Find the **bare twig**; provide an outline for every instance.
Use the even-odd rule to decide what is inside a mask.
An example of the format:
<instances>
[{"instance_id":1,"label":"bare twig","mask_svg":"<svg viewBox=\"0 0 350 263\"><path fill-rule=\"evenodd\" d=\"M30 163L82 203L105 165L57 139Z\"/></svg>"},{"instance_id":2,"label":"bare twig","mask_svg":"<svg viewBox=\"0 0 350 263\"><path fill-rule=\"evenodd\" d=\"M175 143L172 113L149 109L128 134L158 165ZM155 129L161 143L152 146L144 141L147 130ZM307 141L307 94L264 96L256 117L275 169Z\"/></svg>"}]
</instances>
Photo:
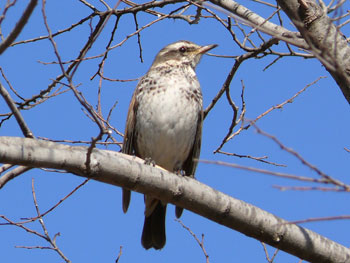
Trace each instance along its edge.
<instances>
[{"instance_id":1,"label":"bare twig","mask_svg":"<svg viewBox=\"0 0 350 263\"><path fill-rule=\"evenodd\" d=\"M139 48L139 52L140 62L143 63L142 49L141 38L140 32L138 32L137 35L137 40ZM133 15L136 29L137 32L139 29L139 24L138 26L137 16L135 12L134 15Z\"/></svg>"},{"instance_id":2,"label":"bare twig","mask_svg":"<svg viewBox=\"0 0 350 263\"><path fill-rule=\"evenodd\" d=\"M262 242L260 243L264 246L263 247L265 254L266 259L269 263L273 263L274 260L277 255L277 254L279 251L279 249L275 249L275 251L272 257L270 258L269 254L267 250L266 244Z\"/></svg>"},{"instance_id":3,"label":"bare twig","mask_svg":"<svg viewBox=\"0 0 350 263\"><path fill-rule=\"evenodd\" d=\"M266 170L257 168L244 166L232 163L229 163L221 161L202 160L198 160L198 162L202 162L203 163L220 165L235 168L249 171L253 172L266 174L284 178L289 179L308 182L322 183L326 182L322 179L312 178L296 175L284 173L269 171L271 170Z\"/></svg>"},{"instance_id":4,"label":"bare twig","mask_svg":"<svg viewBox=\"0 0 350 263\"><path fill-rule=\"evenodd\" d=\"M17 91L13 88L10 82L6 76L3 69L1 68L3 67L0 67L0 71L2 76L11 90L16 96L22 100L26 100L21 96L19 95Z\"/></svg>"},{"instance_id":5,"label":"bare twig","mask_svg":"<svg viewBox=\"0 0 350 263\"><path fill-rule=\"evenodd\" d=\"M274 110L283 108L286 104L291 103L293 102L295 98L296 98L308 88L313 85L317 83L319 80L324 78L325 77L320 77L311 83L307 85L290 98L283 102L277 105L273 106L266 111L261 114L252 121L250 122L246 125L245 126L243 125L234 133L227 137L227 139L222 142L225 143L233 138L242 132L242 130L246 130L250 128L253 125L260 119L268 114Z\"/></svg>"},{"instance_id":6,"label":"bare twig","mask_svg":"<svg viewBox=\"0 0 350 263\"><path fill-rule=\"evenodd\" d=\"M18 36L26 24L34 9L37 4L38 0L31 0L27 6L26 10L25 10L20 19L17 23L15 27L2 43L0 43L0 55L5 51Z\"/></svg>"},{"instance_id":7,"label":"bare twig","mask_svg":"<svg viewBox=\"0 0 350 263\"><path fill-rule=\"evenodd\" d=\"M288 223L293 224L299 224L313 222L327 221L340 220L348 220L350 219L350 215L340 215L342 216L337 216L323 217L311 218L300 220L288 222Z\"/></svg>"},{"instance_id":8,"label":"bare twig","mask_svg":"<svg viewBox=\"0 0 350 263\"><path fill-rule=\"evenodd\" d=\"M24 136L28 138L34 138L34 136L33 134L27 125L19 110L18 109L15 104L7 90L6 90L2 84L1 82L0 85L0 93L6 102L9 108L10 108L16 119L18 124L21 129Z\"/></svg>"},{"instance_id":9,"label":"bare twig","mask_svg":"<svg viewBox=\"0 0 350 263\"><path fill-rule=\"evenodd\" d=\"M55 37L59 35L70 31L80 25L81 25L87 21L88 21L93 17L98 15L97 13L93 13L73 24L67 28L60 30L54 33L52 33L52 37ZM11 46L15 46L16 45L29 43L47 39L50 37L48 36L41 36L39 37L33 38L31 39L23 40L16 42L12 43Z\"/></svg>"},{"instance_id":10,"label":"bare twig","mask_svg":"<svg viewBox=\"0 0 350 263\"><path fill-rule=\"evenodd\" d=\"M8 222L6 223L0 223L0 225L7 225L16 226L22 229L31 234L33 234L41 238L42 238L47 241L47 237L34 230L30 229L29 228L24 226L20 223L17 223L11 220L5 216L4 215L0 215L0 219L1 218Z\"/></svg>"},{"instance_id":11,"label":"bare twig","mask_svg":"<svg viewBox=\"0 0 350 263\"><path fill-rule=\"evenodd\" d=\"M21 166L19 166L15 168L6 173L0 177L0 189L11 180L20 175L32 169L31 167Z\"/></svg>"},{"instance_id":12,"label":"bare twig","mask_svg":"<svg viewBox=\"0 0 350 263\"><path fill-rule=\"evenodd\" d=\"M38 218L39 218L39 222L45 235L45 240L46 240L50 243L51 247L50 249L51 249L57 252L65 262L69 263L71 262L63 253L58 247L56 244L56 236L60 235L59 234L59 233L55 235L53 239L49 236L47 229L42 218L36 198L36 196L34 186L34 179L32 179L32 191L33 199L34 203Z\"/></svg>"},{"instance_id":13,"label":"bare twig","mask_svg":"<svg viewBox=\"0 0 350 263\"><path fill-rule=\"evenodd\" d=\"M115 263L118 263L120 258L121 258L122 252L122 246L120 246L119 252L117 258L116 257Z\"/></svg>"},{"instance_id":14,"label":"bare twig","mask_svg":"<svg viewBox=\"0 0 350 263\"><path fill-rule=\"evenodd\" d=\"M29 218L21 218L21 220L27 220L25 221L20 223L22 224L31 222L35 221L40 218L42 218L52 211L56 208L63 202L73 194L79 189L87 183L90 179L89 178L85 180L80 184L76 187L69 193L61 199L60 198L59 202L58 202L45 212L35 217Z\"/></svg>"},{"instance_id":15,"label":"bare twig","mask_svg":"<svg viewBox=\"0 0 350 263\"><path fill-rule=\"evenodd\" d=\"M225 91L229 86L233 78L233 77L238 69L238 68L240 64L241 63L236 61L228 75L222 87L210 104L204 111L204 120L210 111L215 105L219 100Z\"/></svg>"},{"instance_id":16,"label":"bare twig","mask_svg":"<svg viewBox=\"0 0 350 263\"><path fill-rule=\"evenodd\" d=\"M177 219L174 220L179 223L180 223L182 227L186 229L193 237L196 241L202 250L204 255L206 259L206 263L209 263L209 256L206 251L204 245L204 234L202 234L202 238L200 241L199 238L193 232L190 228L185 225L184 224L181 220Z\"/></svg>"},{"instance_id":17,"label":"bare twig","mask_svg":"<svg viewBox=\"0 0 350 263\"><path fill-rule=\"evenodd\" d=\"M346 191L350 191L350 186L324 173L317 167L313 165L307 161L298 153L292 149L287 147L283 144L275 137L263 131L256 126L255 127L258 133L264 135L264 136L269 138L273 141L283 150L289 153L295 157L304 165L308 167L315 172L321 177L322 183L331 184L341 187Z\"/></svg>"},{"instance_id":18,"label":"bare twig","mask_svg":"<svg viewBox=\"0 0 350 263\"><path fill-rule=\"evenodd\" d=\"M0 174L12 168L13 167L15 166L10 164L9 164L5 164L1 166L0 169Z\"/></svg>"},{"instance_id":19,"label":"bare twig","mask_svg":"<svg viewBox=\"0 0 350 263\"><path fill-rule=\"evenodd\" d=\"M313 191L332 192L341 192L348 191L348 190L338 186L330 187L322 187L316 186L318 187L300 186L286 186L274 185L271 187L273 187L282 191L290 190L299 191Z\"/></svg>"},{"instance_id":20,"label":"bare twig","mask_svg":"<svg viewBox=\"0 0 350 263\"><path fill-rule=\"evenodd\" d=\"M44 137L42 137L38 136L38 139L49 141L56 142L76 144L89 144L92 142L90 141L81 141L65 140L59 140L51 139ZM104 146L111 145L119 145L123 143L121 142L97 142L97 144L102 145L106 145ZM1 173L1 169L0 171Z\"/></svg>"},{"instance_id":21,"label":"bare twig","mask_svg":"<svg viewBox=\"0 0 350 263\"><path fill-rule=\"evenodd\" d=\"M275 162L270 162L266 160L269 157L265 156L260 157L256 157L249 155L243 155L234 153L230 153L219 150L219 151L215 152L218 153L225 154L225 155L237 157L242 158L246 158L255 160L261 162L273 165L282 167L286 167L287 166L283 164L273 163Z\"/></svg>"}]
</instances>

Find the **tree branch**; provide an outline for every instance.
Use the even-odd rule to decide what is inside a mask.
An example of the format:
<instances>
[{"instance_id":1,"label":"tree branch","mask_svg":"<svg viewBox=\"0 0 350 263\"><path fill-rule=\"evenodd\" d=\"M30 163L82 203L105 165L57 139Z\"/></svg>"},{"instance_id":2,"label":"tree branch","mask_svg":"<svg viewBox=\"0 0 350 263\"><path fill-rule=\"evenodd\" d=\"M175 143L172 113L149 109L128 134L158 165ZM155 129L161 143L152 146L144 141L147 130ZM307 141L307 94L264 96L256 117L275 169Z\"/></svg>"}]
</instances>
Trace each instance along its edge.
<instances>
[{"instance_id":1,"label":"tree branch","mask_svg":"<svg viewBox=\"0 0 350 263\"><path fill-rule=\"evenodd\" d=\"M310 47L310 51L317 57L338 84L346 100L350 103L350 49L344 36L327 15L327 14L315 0L276 0L297 28Z\"/></svg>"},{"instance_id":2,"label":"tree branch","mask_svg":"<svg viewBox=\"0 0 350 263\"><path fill-rule=\"evenodd\" d=\"M27 125L22 115L19 110L16 106L15 103L11 97L9 93L2 84L0 81L0 94L3 98L14 115L17 121L17 122L21 129L24 136L28 138L34 138L34 136L33 134Z\"/></svg>"},{"instance_id":3,"label":"tree branch","mask_svg":"<svg viewBox=\"0 0 350 263\"><path fill-rule=\"evenodd\" d=\"M285 42L304 49L308 49L307 43L294 32L290 31L285 28L275 24L269 21L262 17L240 4L235 1L231 0L210 0L210 2L222 8L232 14L232 17L258 30L275 37ZM205 4L210 7L212 7L211 5Z\"/></svg>"},{"instance_id":4,"label":"tree branch","mask_svg":"<svg viewBox=\"0 0 350 263\"><path fill-rule=\"evenodd\" d=\"M19 21L17 23L15 27L12 31L2 43L0 43L0 54L2 54L11 44L18 36L24 27L32 13L37 3L37 0L31 0L23 14Z\"/></svg>"},{"instance_id":5,"label":"tree branch","mask_svg":"<svg viewBox=\"0 0 350 263\"><path fill-rule=\"evenodd\" d=\"M5 163L34 167L62 169L80 176L91 178L95 180L127 188L131 190L147 194L182 207L216 222L275 247L285 251L309 262L322 263L330 262L335 263L350 263L350 250L345 247L314 232L286 221L261 209L231 197L188 177L182 177L171 173L163 169L147 165L139 158L112 151L93 149L90 156L91 160L89 172L89 176L87 176L85 164L88 147L77 147L26 138L8 137L0 137L0 162Z\"/></svg>"}]
</instances>

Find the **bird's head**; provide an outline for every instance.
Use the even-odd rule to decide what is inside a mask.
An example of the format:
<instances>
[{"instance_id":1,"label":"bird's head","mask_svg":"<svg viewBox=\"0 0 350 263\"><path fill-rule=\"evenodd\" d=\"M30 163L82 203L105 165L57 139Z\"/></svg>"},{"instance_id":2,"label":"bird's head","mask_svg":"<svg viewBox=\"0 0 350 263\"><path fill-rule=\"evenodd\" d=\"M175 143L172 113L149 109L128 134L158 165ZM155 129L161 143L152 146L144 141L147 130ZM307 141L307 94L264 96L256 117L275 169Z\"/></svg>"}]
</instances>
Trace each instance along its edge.
<instances>
[{"instance_id":1,"label":"bird's head","mask_svg":"<svg viewBox=\"0 0 350 263\"><path fill-rule=\"evenodd\" d=\"M203 46L198 45L189 41L181 40L168 45L161 50L160 50L155 59L152 66L156 66L162 63L167 62L173 62L178 63L189 64L193 69L198 64L203 54L217 46L216 44Z\"/></svg>"}]
</instances>

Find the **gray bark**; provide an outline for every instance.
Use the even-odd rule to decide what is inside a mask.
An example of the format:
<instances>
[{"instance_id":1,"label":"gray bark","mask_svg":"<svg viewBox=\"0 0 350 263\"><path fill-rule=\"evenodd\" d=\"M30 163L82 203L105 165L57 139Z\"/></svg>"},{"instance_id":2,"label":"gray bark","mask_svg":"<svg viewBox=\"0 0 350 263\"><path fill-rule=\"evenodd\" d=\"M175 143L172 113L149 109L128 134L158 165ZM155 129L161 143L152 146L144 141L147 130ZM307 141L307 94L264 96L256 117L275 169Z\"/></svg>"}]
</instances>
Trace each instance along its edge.
<instances>
[{"instance_id":1,"label":"gray bark","mask_svg":"<svg viewBox=\"0 0 350 263\"><path fill-rule=\"evenodd\" d=\"M4 163L34 167L61 169L74 174L110 184L123 187L135 191L147 194L182 207L220 224L235 230L308 261L318 263L350 263L350 250L343 246L307 229L288 222L276 216L245 202L233 198L195 180L188 177L183 177L170 173L163 169L144 164L144 160L117 152L95 149L89 152L87 147L75 147L44 141L26 138L6 137L0 137L0 162ZM85 165L89 163L89 169Z\"/></svg>"},{"instance_id":2,"label":"gray bark","mask_svg":"<svg viewBox=\"0 0 350 263\"><path fill-rule=\"evenodd\" d=\"M289 17L302 35L310 47L312 52L320 61L338 84L346 100L350 103L350 48L344 36L334 24L327 14L315 0L277 0L278 3Z\"/></svg>"}]
</instances>

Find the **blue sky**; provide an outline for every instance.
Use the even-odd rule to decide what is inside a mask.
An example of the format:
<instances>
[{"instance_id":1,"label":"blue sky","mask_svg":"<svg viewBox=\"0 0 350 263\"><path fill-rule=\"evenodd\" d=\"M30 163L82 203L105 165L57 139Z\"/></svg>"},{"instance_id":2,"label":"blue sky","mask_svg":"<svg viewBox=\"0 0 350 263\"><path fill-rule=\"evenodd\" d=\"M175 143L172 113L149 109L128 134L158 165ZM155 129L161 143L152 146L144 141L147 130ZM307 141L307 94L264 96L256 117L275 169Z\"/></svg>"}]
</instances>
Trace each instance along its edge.
<instances>
[{"instance_id":1,"label":"blue sky","mask_svg":"<svg viewBox=\"0 0 350 263\"><path fill-rule=\"evenodd\" d=\"M326 77L309 88L296 99L281 110L275 110L257 122L258 127L279 139L282 143L298 152L304 158L327 174L348 183L347 170L350 155L343 148L349 146L349 106L334 81L317 60L294 57L283 58L268 69L262 70L276 58L268 56L262 59L252 59L242 64L231 84L231 96L240 107L241 81L245 84L246 119L253 119L271 107L281 103L321 76ZM121 191L118 187L90 181L44 219L51 236L58 232L57 245L72 262L114 262L122 245L121 262L206 262L203 254L193 238L180 224L174 221L174 207L169 205L167 216L167 244L162 251L145 251L140 244L144 207L142 194L133 193L130 208L127 214L123 214L121 207ZM259 207L285 219L292 220L348 214L348 194L336 192L304 191L278 191L272 185L300 186L312 185L210 164L200 163L196 173L198 180L218 190ZM236 56L243 53L222 26L213 20L208 19L191 26L180 20L164 20L141 32L144 64L140 62L137 38L132 36L122 47L112 49L106 62L104 72L106 77L120 79L131 79L141 77L150 66L156 53L164 46L180 39L186 39L202 45L215 43L220 45L211 53ZM226 134L231 122L232 112L224 96L204 121L201 159L218 160L270 170L317 178L316 174L270 140L259 134L252 128L243 132L225 145L223 151L255 156L269 156L269 161L288 165L284 168L213 153ZM34 178L37 198L41 211L46 211L85 179L70 174L54 173L35 169L13 180L0 190L0 213L15 221L36 215L31 192L31 183ZM70 91L22 113L35 135L59 140L89 140L98 134L98 129L86 115ZM0 58L0 65L16 90L27 99L45 88L61 72L58 65L42 65L37 61L50 62L56 59L48 39L24 45L18 45L8 49ZM185 210L181 220L199 237L204 233L204 244L212 262L265 262L264 250L259 242ZM0 252L3 262L63 262L55 252L44 250L27 250L13 246L47 246L42 240L12 226L0 226ZM137 82L118 82L102 81L102 109L105 117L113 104L119 101L110 121L115 128L123 133L129 101ZM206 107L220 89L234 63L233 59L204 56L197 70ZM90 14L91 10L77 1L47 1L48 22L53 32L67 27ZM55 39L63 61L75 58L87 39L90 31L89 24L85 24ZM93 106L97 103L98 77L91 81L90 77L96 72L101 58L82 63L73 81ZM302 225L348 247L348 221L312 222ZM40 8L40 2L17 41L46 35ZM113 16L87 56L97 55L103 52L108 42L115 20ZM135 31L135 24L131 15L121 17L114 42L116 44ZM9 12L2 25L2 32L6 37L24 8L19 3ZM11 119L0 126L0 136L23 136L15 121ZM140 27L151 21L154 17L139 12L137 19ZM298 262L293 256L279 252L277 262ZM249 2L250 6L264 15L273 12ZM0 100L0 113L9 112L5 104ZM36 223L27 226L40 231L40 226ZM119 147L115 145L107 149L119 151ZM90 2L104 10L98 1ZM285 45L280 43L278 49L285 50ZM112 134L119 141L123 141L120 136ZM175 7L170 5L164 12ZM115 2L107 1L112 7ZM275 249L269 248L272 255Z\"/></svg>"}]
</instances>

